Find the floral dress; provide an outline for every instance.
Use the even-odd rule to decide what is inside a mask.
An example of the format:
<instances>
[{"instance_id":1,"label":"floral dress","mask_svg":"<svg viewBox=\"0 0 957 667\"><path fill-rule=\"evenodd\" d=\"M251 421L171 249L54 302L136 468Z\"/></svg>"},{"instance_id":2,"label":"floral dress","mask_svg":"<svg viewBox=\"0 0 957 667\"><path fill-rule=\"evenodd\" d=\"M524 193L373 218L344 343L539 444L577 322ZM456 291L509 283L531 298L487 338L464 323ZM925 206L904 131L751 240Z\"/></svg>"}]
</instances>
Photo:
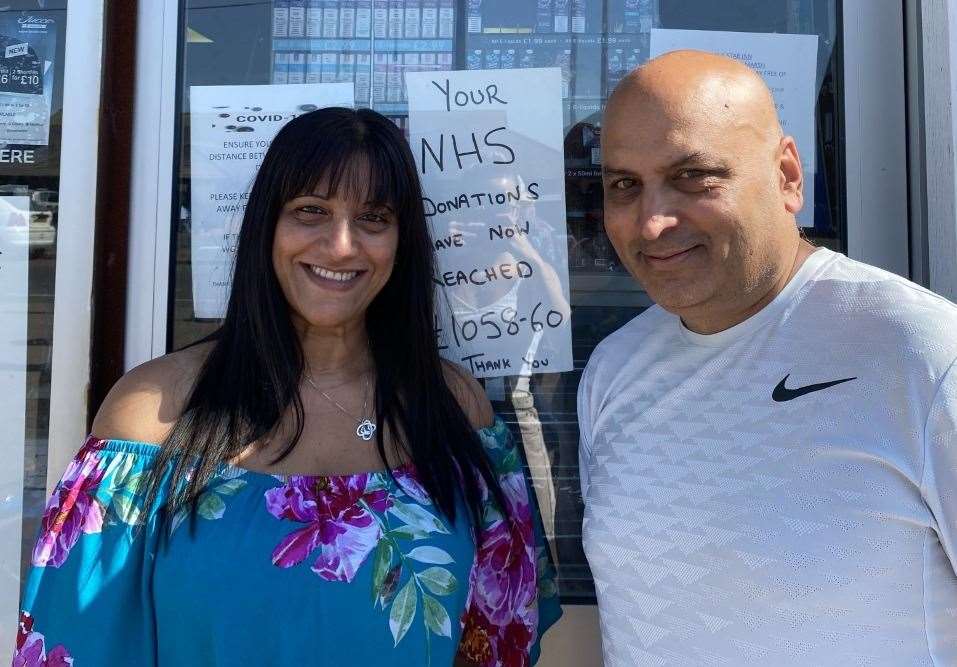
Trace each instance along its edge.
<instances>
[{"instance_id":1,"label":"floral dress","mask_svg":"<svg viewBox=\"0 0 957 667\"><path fill-rule=\"evenodd\" d=\"M143 483L158 449L155 444L88 438L47 504L20 615L13 666L75 667L217 665L368 665L449 666L457 654L481 666L530 666L538 657L538 638L561 614L535 500L525 477L521 455L500 418L479 433L500 478L511 518L507 522L489 501L476 539L463 503L453 524L434 507L409 464L388 472L327 476L276 476L222 464L200 498L194 519L180 512L163 528L162 494L155 512L144 508Z\"/></svg>"}]
</instances>

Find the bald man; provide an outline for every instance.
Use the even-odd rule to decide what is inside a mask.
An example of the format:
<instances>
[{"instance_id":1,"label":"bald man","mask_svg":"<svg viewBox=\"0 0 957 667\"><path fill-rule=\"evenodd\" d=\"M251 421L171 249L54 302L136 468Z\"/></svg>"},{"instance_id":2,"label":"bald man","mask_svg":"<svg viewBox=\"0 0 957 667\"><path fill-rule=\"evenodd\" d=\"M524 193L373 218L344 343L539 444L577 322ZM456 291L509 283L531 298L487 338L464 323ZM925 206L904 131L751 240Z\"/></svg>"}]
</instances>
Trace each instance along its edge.
<instances>
[{"instance_id":1,"label":"bald man","mask_svg":"<svg viewBox=\"0 0 957 667\"><path fill-rule=\"evenodd\" d=\"M759 76L735 61L698 52L674 52L650 61L624 79L608 103L602 134L605 227L620 259L657 303L600 344L589 361L579 389L581 479L585 502L584 547L596 582L606 666L661 665L957 665L957 369L957 307L914 283L802 241L794 216L803 207L803 177L797 145L781 131L772 97Z\"/></svg>"}]
</instances>

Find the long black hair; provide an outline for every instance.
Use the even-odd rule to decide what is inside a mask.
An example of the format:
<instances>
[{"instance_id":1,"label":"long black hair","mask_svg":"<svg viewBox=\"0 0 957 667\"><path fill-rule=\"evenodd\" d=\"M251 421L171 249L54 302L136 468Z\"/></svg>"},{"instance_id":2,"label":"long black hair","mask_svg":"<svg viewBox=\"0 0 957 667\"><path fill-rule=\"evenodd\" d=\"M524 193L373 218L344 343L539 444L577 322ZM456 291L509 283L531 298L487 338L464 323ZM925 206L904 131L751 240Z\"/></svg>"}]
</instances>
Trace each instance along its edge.
<instances>
[{"instance_id":1,"label":"long black hair","mask_svg":"<svg viewBox=\"0 0 957 667\"><path fill-rule=\"evenodd\" d=\"M148 507L156 500L162 472L172 463L167 517L195 503L219 465L240 453L250 444L275 433L282 417L290 411L294 419L294 434L273 462L283 460L299 442L304 426L304 411L299 389L305 366L302 346L292 323L289 306L275 274L272 258L273 238L280 210L287 201L327 185L330 196L343 186L367 193L368 200L390 205L397 215L399 236L394 268L388 281L366 310L365 323L375 370L374 406L378 424L376 444L383 465L389 468L383 436L386 427L415 467L420 482L441 512L455 522L457 498L462 498L477 530L482 514L482 481L502 510L506 508L500 486L477 435L446 382L434 334L435 255L424 213L421 188L411 150L397 127L385 117L368 109L325 108L301 115L283 126L268 149L250 192L239 235L231 294L222 326L204 341L213 343L180 416L162 446L149 480Z\"/></svg>"}]
</instances>

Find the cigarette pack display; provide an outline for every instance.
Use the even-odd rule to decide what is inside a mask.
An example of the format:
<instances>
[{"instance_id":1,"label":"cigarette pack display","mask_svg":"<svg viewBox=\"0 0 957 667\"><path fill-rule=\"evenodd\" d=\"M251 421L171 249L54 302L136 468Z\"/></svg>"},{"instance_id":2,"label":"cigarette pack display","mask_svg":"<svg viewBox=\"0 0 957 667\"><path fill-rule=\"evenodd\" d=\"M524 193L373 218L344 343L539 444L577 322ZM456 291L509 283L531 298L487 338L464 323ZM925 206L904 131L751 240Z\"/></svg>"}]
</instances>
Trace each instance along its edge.
<instances>
[{"instance_id":1,"label":"cigarette pack display","mask_svg":"<svg viewBox=\"0 0 957 667\"><path fill-rule=\"evenodd\" d=\"M519 68L533 68L536 66L535 61L535 53L533 49L526 49L520 58L519 63Z\"/></svg>"},{"instance_id":2,"label":"cigarette pack display","mask_svg":"<svg viewBox=\"0 0 957 667\"><path fill-rule=\"evenodd\" d=\"M554 0L553 6L554 8L553 18L554 32L559 33L567 33L569 30L569 8L570 0Z\"/></svg>"},{"instance_id":3,"label":"cigarette pack display","mask_svg":"<svg viewBox=\"0 0 957 667\"><path fill-rule=\"evenodd\" d=\"M340 54L339 59L337 81L348 83L354 82L355 78L355 54Z\"/></svg>"},{"instance_id":4,"label":"cigarette pack display","mask_svg":"<svg viewBox=\"0 0 957 667\"><path fill-rule=\"evenodd\" d=\"M467 32L472 33L482 33L482 27L481 0L467 0L467 9L466 20Z\"/></svg>"},{"instance_id":5,"label":"cigarette pack display","mask_svg":"<svg viewBox=\"0 0 957 667\"><path fill-rule=\"evenodd\" d=\"M323 0L323 8L322 31L323 38L338 38L338 25L339 21L338 0Z\"/></svg>"},{"instance_id":6,"label":"cigarette pack display","mask_svg":"<svg viewBox=\"0 0 957 667\"><path fill-rule=\"evenodd\" d=\"M455 31L455 16L453 0L439 0L439 38L445 39L449 39L453 38Z\"/></svg>"},{"instance_id":7,"label":"cigarette pack display","mask_svg":"<svg viewBox=\"0 0 957 667\"><path fill-rule=\"evenodd\" d=\"M357 106L365 106L370 104L371 80L371 67L372 59L370 54L357 54L356 59L355 92L355 101Z\"/></svg>"},{"instance_id":8,"label":"cigarette pack display","mask_svg":"<svg viewBox=\"0 0 957 667\"><path fill-rule=\"evenodd\" d=\"M516 65L516 54L515 49L505 49L502 53L500 65L501 69L514 69Z\"/></svg>"},{"instance_id":9,"label":"cigarette pack display","mask_svg":"<svg viewBox=\"0 0 957 667\"><path fill-rule=\"evenodd\" d=\"M438 19L438 0L422 0L422 18L421 37L427 39L433 39L437 37Z\"/></svg>"},{"instance_id":10,"label":"cigarette pack display","mask_svg":"<svg viewBox=\"0 0 957 667\"><path fill-rule=\"evenodd\" d=\"M641 23L640 0L624 0L623 23L623 32L630 33L636 33L640 31Z\"/></svg>"},{"instance_id":11,"label":"cigarette pack display","mask_svg":"<svg viewBox=\"0 0 957 667\"><path fill-rule=\"evenodd\" d=\"M318 38L322 37L322 15L323 11L322 0L307 0L305 26L305 35L309 38Z\"/></svg>"},{"instance_id":12,"label":"cigarette pack display","mask_svg":"<svg viewBox=\"0 0 957 667\"><path fill-rule=\"evenodd\" d=\"M287 84L288 80L290 57L291 54L284 52L276 52L273 57L273 63L272 82L276 84Z\"/></svg>"},{"instance_id":13,"label":"cigarette pack display","mask_svg":"<svg viewBox=\"0 0 957 667\"><path fill-rule=\"evenodd\" d=\"M420 54L416 52L414 53L407 53L403 54L402 73L401 96L401 101L408 102L407 87L405 84L405 73L410 72L421 71Z\"/></svg>"},{"instance_id":14,"label":"cigarette pack display","mask_svg":"<svg viewBox=\"0 0 957 667\"><path fill-rule=\"evenodd\" d=\"M331 83L336 82L337 77L338 53L323 52L322 55L321 78L321 82L326 83Z\"/></svg>"},{"instance_id":15,"label":"cigarette pack display","mask_svg":"<svg viewBox=\"0 0 957 667\"><path fill-rule=\"evenodd\" d=\"M625 66L625 55L623 49L613 49L608 52L607 71L607 90L609 94L621 80L626 73Z\"/></svg>"},{"instance_id":16,"label":"cigarette pack display","mask_svg":"<svg viewBox=\"0 0 957 667\"><path fill-rule=\"evenodd\" d=\"M291 54L289 66L288 79L288 84L301 84L305 82L305 66L306 54L301 52Z\"/></svg>"},{"instance_id":17,"label":"cigarette pack display","mask_svg":"<svg viewBox=\"0 0 957 667\"><path fill-rule=\"evenodd\" d=\"M474 49L469 51L468 51L466 59L466 69L471 70L478 70L483 69L483 51L480 49Z\"/></svg>"},{"instance_id":18,"label":"cigarette pack display","mask_svg":"<svg viewBox=\"0 0 957 667\"><path fill-rule=\"evenodd\" d=\"M404 38L418 39L421 34L421 0L405 0L404 23Z\"/></svg>"},{"instance_id":19,"label":"cigarette pack display","mask_svg":"<svg viewBox=\"0 0 957 667\"><path fill-rule=\"evenodd\" d=\"M501 51L498 49L493 49L485 51L485 69L499 69L501 65Z\"/></svg>"},{"instance_id":20,"label":"cigarette pack display","mask_svg":"<svg viewBox=\"0 0 957 667\"><path fill-rule=\"evenodd\" d=\"M356 0L340 0L339 15L339 37L350 39L355 37Z\"/></svg>"},{"instance_id":21,"label":"cigarette pack display","mask_svg":"<svg viewBox=\"0 0 957 667\"><path fill-rule=\"evenodd\" d=\"M571 32L580 34L586 32L586 0L571 0Z\"/></svg>"},{"instance_id":22,"label":"cigarette pack display","mask_svg":"<svg viewBox=\"0 0 957 667\"><path fill-rule=\"evenodd\" d=\"M434 53L421 53L420 70L423 71L434 71L438 69L436 54Z\"/></svg>"},{"instance_id":23,"label":"cigarette pack display","mask_svg":"<svg viewBox=\"0 0 957 667\"><path fill-rule=\"evenodd\" d=\"M568 98L570 94L572 74L572 55L570 49L560 50L556 57L554 65L559 67L561 71L561 76L562 98Z\"/></svg>"},{"instance_id":24,"label":"cigarette pack display","mask_svg":"<svg viewBox=\"0 0 957 667\"><path fill-rule=\"evenodd\" d=\"M357 0L356 5L355 30L355 37L361 39L367 39L371 37L372 33L372 10L373 0Z\"/></svg>"},{"instance_id":25,"label":"cigarette pack display","mask_svg":"<svg viewBox=\"0 0 957 667\"><path fill-rule=\"evenodd\" d=\"M283 38L288 37L289 21L289 0L273 0L272 23L272 36Z\"/></svg>"},{"instance_id":26,"label":"cigarette pack display","mask_svg":"<svg viewBox=\"0 0 957 667\"><path fill-rule=\"evenodd\" d=\"M291 38L301 38L305 36L305 17L306 9L305 0L290 0L289 7L289 25L288 36Z\"/></svg>"},{"instance_id":27,"label":"cigarette pack display","mask_svg":"<svg viewBox=\"0 0 957 667\"><path fill-rule=\"evenodd\" d=\"M322 53L308 53L306 59L306 66L305 83L321 83L321 69L322 61L321 59Z\"/></svg>"},{"instance_id":28,"label":"cigarette pack display","mask_svg":"<svg viewBox=\"0 0 957 667\"><path fill-rule=\"evenodd\" d=\"M392 39L398 39L403 37L404 9L404 0L389 0L389 14L388 37Z\"/></svg>"},{"instance_id":29,"label":"cigarette pack display","mask_svg":"<svg viewBox=\"0 0 957 667\"><path fill-rule=\"evenodd\" d=\"M553 23L552 0L537 0L536 9L535 27L534 30L537 33L552 33L554 28Z\"/></svg>"},{"instance_id":30,"label":"cigarette pack display","mask_svg":"<svg viewBox=\"0 0 957 667\"><path fill-rule=\"evenodd\" d=\"M375 0L373 7L373 36L377 39L384 39L388 37L388 7L385 0Z\"/></svg>"},{"instance_id":31,"label":"cigarette pack display","mask_svg":"<svg viewBox=\"0 0 957 667\"><path fill-rule=\"evenodd\" d=\"M449 52L437 53L437 65L440 70L447 71L453 69L454 61L454 54Z\"/></svg>"},{"instance_id":32,"label":"cigarette pack display","mask_svg":"<svg viewBox=\"0 0 957 667\"><path fill-rule=\"evenodd\" d=\"M372 89L373 101L379 103L386 101L387 76L388 62L388 54L382 53L376 53L374 56L374 61L372 85Z\"/></svg>"},{"instance_id":33,"label":"cigarette pack display","mask_svg":"<svg viewBox=\"0 0 957 667\"><path fill-rule=\"evenodd\" d=\"M402 65L402 55L397 54L388 54L387 60L388 64L387 70L386 91L386 102L400 102L403 96Z\"/></svg>"}]
</instances>

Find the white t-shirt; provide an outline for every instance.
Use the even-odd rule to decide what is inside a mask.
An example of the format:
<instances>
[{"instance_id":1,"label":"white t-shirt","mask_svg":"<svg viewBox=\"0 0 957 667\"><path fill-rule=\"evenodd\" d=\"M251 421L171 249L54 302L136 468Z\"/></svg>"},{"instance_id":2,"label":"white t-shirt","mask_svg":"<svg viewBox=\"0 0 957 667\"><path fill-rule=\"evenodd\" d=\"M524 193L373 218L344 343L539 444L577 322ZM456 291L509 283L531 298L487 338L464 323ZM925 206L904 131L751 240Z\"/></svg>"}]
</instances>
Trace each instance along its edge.
<instances>
[{"instance_id":1,"label":"white t-shirt","mask_svg":"<svg viewBox=\"0 0 957 667\"><path fill-rule=\"evenodd\" d=\"M745 322L715 335L695 335L661 307L652 307L600 343L589 362L579 389L585 551L596 583L606 666L661 665L873 665L878 666L957 665L957 369L957 306L897 276L819 248L772 303Z\"/></svg>"}]
</instances>

